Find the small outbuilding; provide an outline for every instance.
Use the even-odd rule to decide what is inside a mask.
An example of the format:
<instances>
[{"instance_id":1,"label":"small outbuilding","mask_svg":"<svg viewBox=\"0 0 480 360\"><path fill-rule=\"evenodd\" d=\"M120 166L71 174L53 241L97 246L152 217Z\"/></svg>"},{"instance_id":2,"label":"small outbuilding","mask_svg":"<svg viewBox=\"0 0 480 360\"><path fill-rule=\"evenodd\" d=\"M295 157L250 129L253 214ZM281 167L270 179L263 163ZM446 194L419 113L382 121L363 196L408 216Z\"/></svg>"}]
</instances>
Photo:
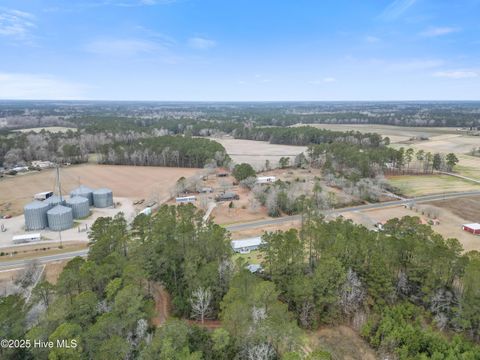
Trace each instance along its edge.
<instances>
[{"instance_id":1,"label":"small outbuilding","mask_svg":"<svg viewBox=\"0 0 480 360\"><path fill-rule=\"evenodd\" d=\"M478 223L473 223L469 224L466 224L462 225L462 229L475 235L480 235L480 224Z\"/></svg>"},{"instance_id":2,"label":"small outbuilding","mask_svg":"<svg viewBox=\"0 0 480 360\"><path fill-rule=\"evenodd\" d=\"M228 201L239 200L239 195L233 192L226 192L217 196L215 199L218 202L224 201Z\"/></svg>"},{"instance_id":3,"label":"small outbuilding","mask_svg":"<svg viewBox=\"0 0 480 360\"><path fill-rule=\"evenodd\" d=\"M274 176L264 176L262 177L257 177L256 180L256 184L263 184L274 183L276 181L276 177Z\"/></svg>"}]
</instances>

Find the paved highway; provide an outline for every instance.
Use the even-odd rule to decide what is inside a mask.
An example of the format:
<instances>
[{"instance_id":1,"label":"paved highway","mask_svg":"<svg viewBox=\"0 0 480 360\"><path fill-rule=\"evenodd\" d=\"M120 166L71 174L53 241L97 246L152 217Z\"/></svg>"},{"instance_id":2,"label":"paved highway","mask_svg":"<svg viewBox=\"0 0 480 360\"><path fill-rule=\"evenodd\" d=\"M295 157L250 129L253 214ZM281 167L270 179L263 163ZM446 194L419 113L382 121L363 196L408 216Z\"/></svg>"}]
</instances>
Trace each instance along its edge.
<instances>
[{"instance_id":1,"label":"paved highway","mask_svg":"<svg viewBox=\"0 0 480 360\"><path fill-rule=\"evenodd\" d=\"M429 202L471 196L480 196L480 191L467 191L460 192L421 196L403 200L398 200L381 203L376 203L332 210L323 212L327 215L330 214L339 214L349 212L383 208L401 205L412 202L419 203ZM236 231L245 230L286 223L294 221L300 221L301 215L296 215L278 218L268 219L259 221L229 225L225 228L230 231ZM57 261L70 259L79 256L87 256L88 249L40 257L36 258L41 264ZM14 260L10 261L4 261L0 262L0 271L7 269L18 268L24 267L30 260Z\"/></svg>"}]
</instances>

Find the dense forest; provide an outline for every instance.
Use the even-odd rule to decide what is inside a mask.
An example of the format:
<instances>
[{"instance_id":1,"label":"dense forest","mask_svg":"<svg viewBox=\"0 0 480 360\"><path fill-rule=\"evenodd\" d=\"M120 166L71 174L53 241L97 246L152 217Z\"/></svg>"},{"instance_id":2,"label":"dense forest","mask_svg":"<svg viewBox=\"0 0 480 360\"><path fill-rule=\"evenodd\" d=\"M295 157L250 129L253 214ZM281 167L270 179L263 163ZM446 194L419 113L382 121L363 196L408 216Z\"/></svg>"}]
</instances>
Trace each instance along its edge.
<instances>
[{"instance_id":1,"label":"dense forest","mask_svg":"<svg viewBox=\"0 0 480 360\"><path fill-rule=\"evenodd\" d=\"M344 143L359 144L377 147L384 143L389 144L388 139L383 139L379 134L373 133L363 133L351 131L333 131L324 129L320 129L309 126L303 126L299 127L258 127L252 128L244 127L243 129L234 131L235 138L263 141L267 141L273 144L303 145L340 142Z\"/></svg>"},{"instance_id":2,"label":"dense forest","mask_svg":"<svg viewBox=\"0 0 480 360\"><path fill-rule=\"evenodd\" d=\"M105 145L99 149L100 158L99 162L104 164L148 166L192 167L201 168L213 160L219 166L226 165L230 160L223 146L217 142L208 139L177 136L162 136L154 138L146 138L134 141L115 142L109 145Z\"/></svg>"},{"instance_id":3,"label":"dense forest","mask_svg":"<svg viewBox=\"0 0 480 360\"><path fill-rule=\"evenodd\" d=\"M226 230L210 221L203 225L202 216L192 205L172 206L163 205L153 216L139 215L130 228L122 216L97 219L90 233L90 251L87 259L75 258L66 265L55 286L43 280L35 288L28 302L20 294L3 297L0 302L1 338L77 341L75 348L15 349L2 348L0 354L2 359L256 359L306 359L311 360L332 359L331 349L307 347L307 331L333 324L347 324L357 329L363 338L384 358L413 359L480 359L480 295L480 256L476 251L464 254L458 240L444 238L414 217L389 220L383 232L374 232L341 218L328 222L305 205L302 229L265 233L261 250L263 273L251 274L242 260L233 261ZM154 326L156 293L161 285L172 295L173 316L160 327ZM220 325L209 330L201 325L212 319L220 319Z\"/></svg>"},{"instance_id":4,"label":"dense forest","mask_svg":"<svg viewBox=\"0 0 480 360\"><path fill-rule=\"evenodd\" d=\"M201 124L201 128L217 128L226 126L225 130L233 130L234 124L251 123L259 125L286 126L302 123L308 124L319 123L342 124L380 124L404 126L437 126L460 127L480 127L480 102L306 102L221 102L217 103L187 102L118 102L58 101L54 102L16 101L0 101L0 126L4 121L9 128L20 128L44 126L66 126L82 128L91 127L103 128L102 123L114 122L126 120L125 125L132 129L128 119L135 119L135 127L155 126L161 128L156 123L166 121L193 125L204 122L210 125Z\"/></svg>"}]
</instances>

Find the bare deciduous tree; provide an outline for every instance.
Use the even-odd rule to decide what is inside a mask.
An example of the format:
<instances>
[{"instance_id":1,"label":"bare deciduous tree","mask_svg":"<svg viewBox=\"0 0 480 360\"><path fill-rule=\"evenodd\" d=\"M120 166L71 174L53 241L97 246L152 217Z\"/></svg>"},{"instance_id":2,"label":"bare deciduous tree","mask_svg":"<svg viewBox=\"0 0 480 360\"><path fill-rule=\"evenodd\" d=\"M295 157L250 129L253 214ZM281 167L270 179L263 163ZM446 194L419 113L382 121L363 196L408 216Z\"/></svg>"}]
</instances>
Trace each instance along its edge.
<instances>
[{"instance_id":1,"label":"bare deciduous tree","mask_svg":"<svg viewBox=\"0 0 480 360\"><path fill-rule=\"evenodd\" d=\"M199 319L203 325L206 315L207 317L209 315L212 296L210 289L205 289L200 287L194 291L190 299L190 302L192 310L192 317Z\"/></svg>"}]
</instances>

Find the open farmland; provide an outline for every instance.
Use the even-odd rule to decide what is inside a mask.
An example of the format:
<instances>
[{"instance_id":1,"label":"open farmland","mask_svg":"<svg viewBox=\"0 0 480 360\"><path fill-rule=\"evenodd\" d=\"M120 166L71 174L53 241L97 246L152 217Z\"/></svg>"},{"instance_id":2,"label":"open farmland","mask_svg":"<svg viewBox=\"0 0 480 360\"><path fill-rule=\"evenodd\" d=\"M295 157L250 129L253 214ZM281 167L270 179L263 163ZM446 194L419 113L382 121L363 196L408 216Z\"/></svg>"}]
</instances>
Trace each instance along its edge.
<instances>
[{"instance_id":1,"label":"open farmland","mask_svg":"<svg viewBox=\"0 0 480 360\"><path fill-rule=\"evenodd\" d=\"M305 124L313 127L337 131L358 131L362 133L377 133L385 137L389 137L392 143L407 142L410 138L418 136L426 136L432 139L432 141L438 137L442 137L446 135L449 137L453 136L465 139L475 139L475 137L463 136L461 132L454 128L444 127L410 127L386 125L368 124L363 125L361 124ZM425 141L421 144L431 142L429 141Z\"/></svg>"},{"instance_id":2,"label":"open farmland","mask_svg":"<svg viewBox=\"0 0 480 360\"><path fill-rule=\"evenodd\" d=\"M401 175L399 176L389 176L388 179L390 184L398 188L403 195L410 196L416 196L442 193L447 192L455 192L475 190L480 190L480 185L476 183L451 176L445 175L423 175L419 176Z\"/></svg>"},{"instance_id":3,"label":"open farmland","mask_svg":"<svg viewBox=\"0 0 480 360\"><path fill-rule=\"evenodd\" d=\"M123 197L133 199L140 199L160 201L168 197L170 189L181 176L188 177L196 173L199 169L129 166L100 165L87 164L83 165L66 167L60 170L62 186L62 192L66 194L81 183L93 188L107 187L113 190L114 197ZM0 213L14 215L19 215L23 210L23 206L31 201L34 194L43 191L53 190L55 183L55 171L51 169L7 178L0 180Z\"/></svg>"},{"instance_id":4,"label":"open farmland","mask_svg":"<svg viewBox=\"0 0 480 360\"><path fill-rule=\"evenodd\" d=\"M472 196L474 197L451 199L442 201L438 201L431 204L444 209L450 211L456 215L470 222L480 222L480 196ZM479 242L480 244L480 237Z\"/></svg>"},{"instance_id":5,"label":"open farmland","mask_svg":"<svg viewBox=\"0 0 480 360\"><path fill-rule=\"evenodd\" d=\"M229 138L215 138L214 140L222 144L231 158L237 163L248 163L257 169L261 169L265 166L265 161L269 160L272 166L276 166L281 157L289 157L293 161L294 157L302 152L306 151L307 147L303 146L282 145L272 144L262 141L244 140Z\"/></svg>"}]
</instances>

